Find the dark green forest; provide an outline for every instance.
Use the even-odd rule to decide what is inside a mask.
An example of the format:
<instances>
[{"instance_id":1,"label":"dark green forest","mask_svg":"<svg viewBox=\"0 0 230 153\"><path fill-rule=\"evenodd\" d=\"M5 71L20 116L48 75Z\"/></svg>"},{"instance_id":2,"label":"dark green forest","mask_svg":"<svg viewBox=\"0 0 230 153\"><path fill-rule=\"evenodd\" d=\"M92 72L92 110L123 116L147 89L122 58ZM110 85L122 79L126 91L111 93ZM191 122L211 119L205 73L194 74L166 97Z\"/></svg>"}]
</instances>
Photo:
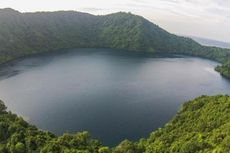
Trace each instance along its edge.
<instances>
[{"instance_id":1,"label":"dark green forest","mask_svg":"<svg viewBox=\"0 0 230 153\"><path fill-rule=\"evenodd\" d=\"M218 66L214 69L219 72L220 72L220 74L228 78L230 78L230 61L225 62L223 65L220 66Z\"/></svg>"},{"instance_id":2,"label":"dark green forest","mask_svg":"<svg viewBox=\"0 0 230 153\"><path fill-rule=\"evenodd\" d=\"M151 153L196 153L200 152L221 153L230 152L230 105L230 96L216 95L218 96L202 96L190 101L186 102L181 108L174 118L163 127L150 134L148 138L144 139L144 138L136 142L132 142L128 140L123 141L115 147L111 148L102 145L100 141L95 139L91 138L88 132L82 132L74 134L70 134L66 133L61 136L57 136L47 131L42 131L31 125L13 113L6 111L6 107L2 101L0 101L0 152L3 153L144 153L142 152Z\"/></svg>"},{"instance_id":3,"label":"dark green forest","mask_svg":"<svg viewBox=\"0 0 230 153\"><path fill-rule=\"evenodd\" d=\"M102 16L95 16L90 14L72 11L43 12L29 13L21 13L15 10L8 8L4 9L0 9L0 63L6 62L13 59L20 57L46 52L58 51L58 50L78 48L106 48L119 49L131 51L137 51L154 52L174 54L181 54L206 58L223 63L227 62L230 57L230 49L223 49L215 47L211 47L203 46L189 38L177 36L168 32L151 22L140 16L134 15L130 13L125 13L121 12ZM227 77L228 77L226 67L222 67L226 73L220 73Z\"/></svg>"}]
</instances>

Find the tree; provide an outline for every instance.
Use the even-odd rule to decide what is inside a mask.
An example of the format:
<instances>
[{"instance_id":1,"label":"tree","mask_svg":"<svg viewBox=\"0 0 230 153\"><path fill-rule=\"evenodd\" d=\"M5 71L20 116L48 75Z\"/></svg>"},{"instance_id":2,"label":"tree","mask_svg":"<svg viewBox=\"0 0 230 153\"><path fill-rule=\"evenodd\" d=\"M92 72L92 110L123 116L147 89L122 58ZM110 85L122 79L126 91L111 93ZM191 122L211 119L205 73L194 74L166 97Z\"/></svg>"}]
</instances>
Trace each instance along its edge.
<instances>
[{"instance_id":1,"label":"tree","mask_svg":"<svg viewBox=\"0 0 230 153\"><path fill-rule=\"evenodd\" d=\"M15 149L16 153L25 153L26 149L25 151L25 145L23 143L19 142L15 145Z\"/></svg>"},{"instance_id":2,"label":"tree","mask_svg":"<svg viewBox=\"0 0 230 153\"><path fill-rule=\"evenodd\" d=\"M4 103L4 102L0 100L0 114L5 113L7 108Z\"/></svg>"}]
</instances>

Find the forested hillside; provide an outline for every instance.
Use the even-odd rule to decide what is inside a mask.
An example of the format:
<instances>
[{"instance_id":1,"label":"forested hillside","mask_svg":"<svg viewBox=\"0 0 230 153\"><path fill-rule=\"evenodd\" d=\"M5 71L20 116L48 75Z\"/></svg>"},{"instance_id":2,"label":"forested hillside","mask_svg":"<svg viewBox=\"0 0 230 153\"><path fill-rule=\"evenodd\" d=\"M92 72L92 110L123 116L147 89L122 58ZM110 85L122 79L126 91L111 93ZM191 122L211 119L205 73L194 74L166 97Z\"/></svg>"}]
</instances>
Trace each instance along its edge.
<instances>
[{"instance_id":1,"label":"forested hillside","mask_svg":"<svg viewBox=\"0 0 230 153\"><path fill-rule=\"evenodd\" d=\"M16 115L6 111L6 107L2 101L0 101L0 152L3 153L144 153L142 152L151 153L161 153L165 152L170 153L193 153L200 152L221 153L230 152L230 108L230 96L220 96L202 96L186 103L183 106L176 116L162 128L159 129L154 132L146 139L141 139L137 142L133 142L125 140L117 146L113 148L105 147L97 140L91 138L89 133L85 132L73 134L65 134L59 137L49 132L41 131L36 128L36 127L29 124L21 118Z\"/></svg>"},{"instance_id":2,"label":"forested hillside","mask_svg":"<svg viewBox=\"0 0 230 153\"><path fill-rule=\"evenodd\" d=\"M220 66L218 66L214 69L219 72L220 72L220 74L228 78L230 78L230 61L229 61L227 62L226 62Z\"/></svg>"},{"instance_id":3,"label":"forested hillside","mask_svg":"<svg viewBox=\"0 0 230 153\"><path fill-rule=\"evenodd\" d=\"M229 144L230 136L230 132L229 128L230 124L230 96L212 96L210 97L206 96L202 96L184 104L182 108L178 113L173 120L167 123L165 127L154 132L150 136L147 140L146 147L146 152L181 152L185 153L194 152L230 152L230 142Z\"/></svg>"},{"instance_id":4,"label":"forested hillside","mask_svg":"<svg viewBox=\"0 0 230 153\"><path fill-rule=\"evenodd\" d=\"M3 62L13 58L43 52L60 50L66 48L96 47L121 49L135 51L165 52L172 53L178 53L199 56L205 57L219 61L225 61L229 54L229 50L212 47L205 47L201 45L189 38L181 37L171 34L154 24L150 22L142 17L134 15L130 13L121 13L123 12L102 16L96 16L85 13L70 11L44 12L30 13L21 13L9 8L7 9L0 9L0 51L1 61Z\"/></svg>"}]
</instances>

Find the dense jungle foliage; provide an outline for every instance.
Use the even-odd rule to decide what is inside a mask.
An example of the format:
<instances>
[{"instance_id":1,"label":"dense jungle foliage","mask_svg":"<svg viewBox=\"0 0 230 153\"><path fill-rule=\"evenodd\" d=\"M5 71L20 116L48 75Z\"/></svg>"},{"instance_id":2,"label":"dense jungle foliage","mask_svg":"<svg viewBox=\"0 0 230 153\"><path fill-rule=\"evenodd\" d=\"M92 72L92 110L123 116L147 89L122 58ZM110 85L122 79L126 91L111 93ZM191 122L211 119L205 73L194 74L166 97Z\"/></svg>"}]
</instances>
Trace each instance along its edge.
<instances>
[{"instance_id":1,"label":"dense jungle foliage","mask_svg":"<svg viewBox=\"0 0 230 153\"><path fill-rule=\"evenodd\" d=\"M104 146L97 140L91 138L88 132L84 132L73 134L69 134L67 133L61 136L57 136L49 132L39 130L36 127L29 124L20 117L16 115L6 111L6 107L2 101L0 103L0 152L3 153L141 153L145 152L148 153L176 153L174 152L183 153L210 152L211 153L222 153L230 152L230 96L225 96L220 95L216 96L202 96L185 103L181 109L174 118L163 127L155 131L146 139L141 139L137 142L133 142L125 140L115 147L111 148Z\"/></svg>"}]
</instances>

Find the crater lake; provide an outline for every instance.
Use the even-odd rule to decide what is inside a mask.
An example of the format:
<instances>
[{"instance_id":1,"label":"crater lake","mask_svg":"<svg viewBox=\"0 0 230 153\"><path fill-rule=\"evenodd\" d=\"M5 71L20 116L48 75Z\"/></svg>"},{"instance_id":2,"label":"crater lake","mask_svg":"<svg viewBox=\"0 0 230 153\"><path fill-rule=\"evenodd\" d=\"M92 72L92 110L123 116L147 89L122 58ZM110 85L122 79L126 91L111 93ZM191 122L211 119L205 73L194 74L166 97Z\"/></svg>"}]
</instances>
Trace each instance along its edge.
<instances>
[{"instance_id":1,"label":"crater lake","mask_svg":"<svg viewBox=\"0 0 230 153\"><path fill-rule=\"evenodd\" d=\"M137 140L142 137L146 137L153 131L161 127L174 116L184 102L201 95L208 95L225 94L230 93L230 82L224 78L217 72L214 69L218 63L208 60L200 58L175 55L171 56L166 55L142 53L107 49L75 49L73 50L64 50L57 53L50 53L19 59L3 65L0 68L0 97L8 107L9 110L23 117L28 121L43 130L48 130L58 135L67 132L89 131L93 138L101 139L104 145L115 145L124 139Z\"/></svg>"}]
</instances>

